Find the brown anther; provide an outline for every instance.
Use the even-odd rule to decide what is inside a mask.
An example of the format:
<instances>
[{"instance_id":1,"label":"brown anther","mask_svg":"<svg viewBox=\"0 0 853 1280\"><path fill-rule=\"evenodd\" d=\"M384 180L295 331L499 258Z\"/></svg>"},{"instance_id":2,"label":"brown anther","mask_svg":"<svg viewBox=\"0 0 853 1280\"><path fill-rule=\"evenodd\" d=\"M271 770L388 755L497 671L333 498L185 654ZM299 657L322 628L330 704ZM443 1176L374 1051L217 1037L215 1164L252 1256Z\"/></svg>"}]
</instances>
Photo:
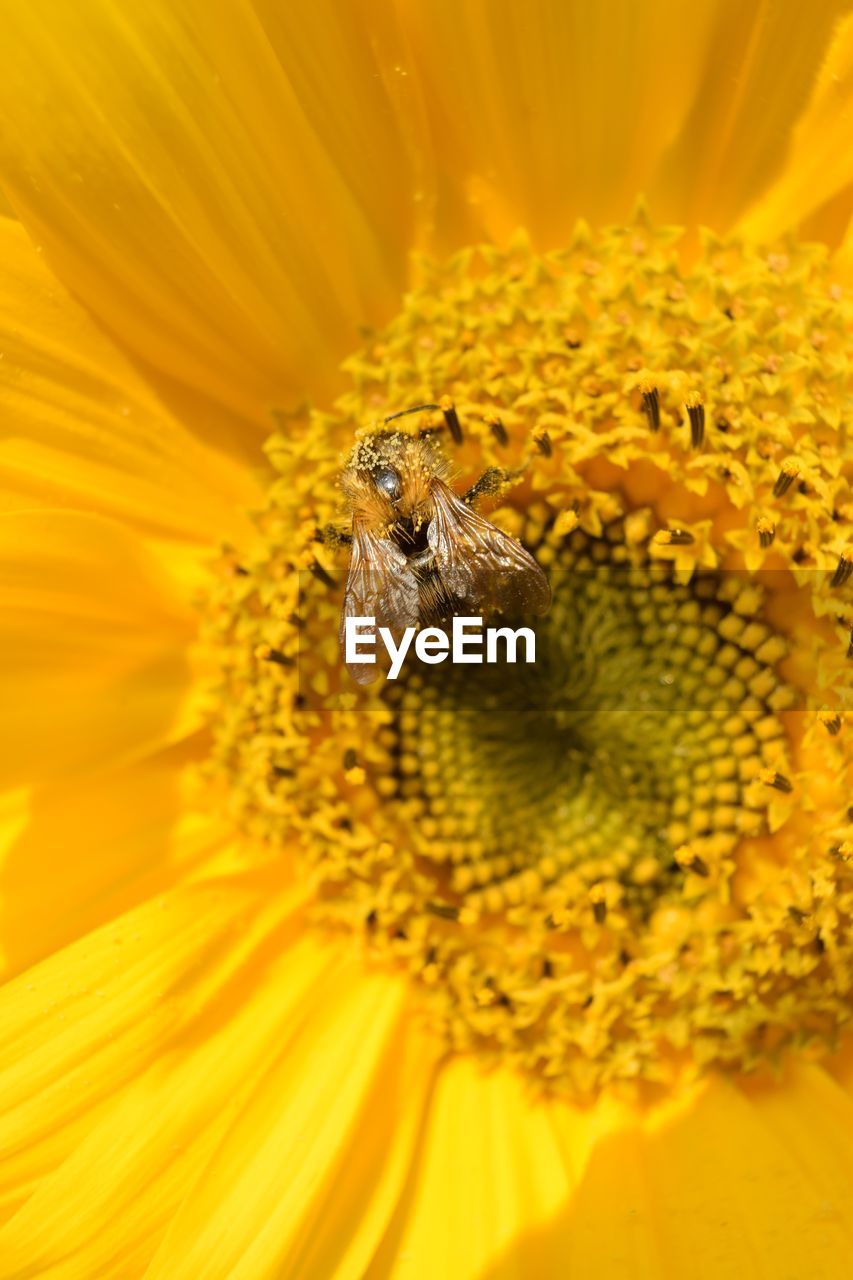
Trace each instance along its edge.
<instances>
[{"instance_id":1,"label":"brown anther","mask_svg":"<svg viewBox=\"0 0 853 1280\"><path fill-rule=\"evenodd\" d=\"M444 417L445 423L454 441L457 445L461 444L463 439L463 435L461 426L455 406L452 400L449 396L443 396L440 402L440 408Z\"/></svg>"},{"instance_id":2,"label":"brown anther","mask_svg":"<svg viewBox=\"0 0 853 1280\"><path fill-rule=\"evenodd\" d=\"M786 493L794 481L800 474L800 465L795 459L788 459L783 464L774 486L772 494L776 497L781 497Z\"/></svg>"},{"instance_id":3,"label":"brown anther","mask_svg":"<svg viewBox=\"0 0 853 1280\"><path fill-rule=\"evenodd\" d=\"M772 545L775 538L776 530L775 523L764 517L760 517L756 523L756 527L759 537L760 546L766 548Z\"/></svg>"},{"instance_id":4,"label":"brown anther","mask_svg":"<svg viewBox=\"0 0 853 1280\"><path fill-rule=\"evenodd\" d=\"M839 733L843 722L843 717L841 713L825 709L818 712L818 719L830 735L834 736Z\"/></svg>"},{"instance_id":5,"label":"brown anther","mask_svg":"<svg viewBox=\"0 0 853 1280\"><path fill-rule=\"evenodd\" d=\"M315 559L309 567L310 572L316 579L324 585L331 587L335 585L334 579L322 565Z\"/></svg>"},{"instance_id":6,"label":"brown anther","mask_svg":"<svg viewBox=\"0 0 853 1280\"><path fill-rule=\"evenodd\" d=\"M690 425L691 435L691 444L694 449L701 447L704 440L705 428L705 407L696 393L689 397L685 403Z\"/></svg>"},{"instance_id":7,"label":"brown anther","mask_svg":"<svg viewBox=\"0 0 853 1280\"><path fill-rule=\"evenodd\" d=\"M679 846L674 852L674 858L679 867L683 870L688 871L703 877L708 877L710 873L708 865L694 849L690 844Z\"/></svg>"},{"instance_id":8,"label":"brown anther","mask_svg":"<svg viewBox=\"0 0 853 1280\"><path fill-rule=\"evenodd\" d=\"M271 662L283 666L292 666L294 661L293 659L281 651L266 644L259 644L254 651L255 657L260 661Z\"/></svg>"},{"instance_id":9,"label":"brown anther","mask_svg":"<svg viewBox=\"0 0 853 1280\"><path fill-rule=\"evenodd\" d=\"M546 457L551 457L553 451L550 437L546 431L538 428L534 433L533 437L535 446L542 455Z\"/></svg>"},{"instance_id":10,"label":"brown anther","mask_svg":"<svg viewBox=\"0 0 853 1280\"><path fill-rule=\"evenodd\" d=\"M571 349L578 349L582 344L582 339L578 330L568 326L564 331L564 340L567 346Z\"/></svg>"},{"instance_id":11,"label":"brown anther","mask_svg":"<svg viewBox=\"0 0 853 1280\"><path fill-rule=\"evenodd\" d=\"M487 415L485 420L498 444L505 446L508 442L508 434L501 418L497 415Z\"/></svg>"},{"instance_id":12,"label":"brown anther","mask_svg":"<svg viewBox=\"0 0 853 1280\"><path fill-rule=\"evenodd\" d=\"M654 536L653 541L659 545L687 546L695 543L695 538L693 534L686 530L678 529L670 530L660 530Z\"/></svg>"},{"instance_id":13,"label":"brown anther","mask_svg":"<svg viewBox=\"0 0 853 1280\"><path fill-rule=\"evenodd\" d=\"M453 921L457 921L459 917L459 908L453 905L434 901L428 901L425 905L426 909L432 914L442 919Z\"/></svg>"},{"instance_id":14,"label":"brown anther","mask_svg":"<svg viewBox=\"0 0 853 1280\"><path fill-rule=\"evenodd\" d=\"M647 418L650 430L654 432L658 431L660 427L660 401L658 387L646 382L641 388L642 402L642 408Z\"/></svg>"},{"instance_id":15,"label":"brown anther","mask_svg":"<svg viewBox=\"0 0 853 1280\"><path fill-rule=\"evenodd\" d=\"M760 781L767 786L784 793L789 793L793 792L793 785L789 779L777 771L770 769L764 769L759 775Z\"/></svg>"},{"instance_id":16,"label":"brown anther","mask_svg":"<svg viewBox=\"0 0 853 1280\"><path fill-rule=\"evenodd\" d=\"M619 901L619 889L613 882L597 882L590 887L589 897L595 921L601 925L607 918L608 909Z\"/></svg>"},{"instance_id":17,"label":"brown anther","mask_svg":"<svg viewBox=\"0 0 853 1280\"><path fill-rule=\"evenodd\" d=\"M344 752L343 763L344 770L348 771L358 766L359 761L358 752L353 748L349 748Z\"/></svg>"},{"instance_id":18,"label":"brown anther","mask_svg":"<svg viewBox=\"0 0 853 1280\"><path fill-rule=\"evenodd\" d=\"M853 549L847 548L841 552L838 564L830 581L830 586L834 589L845 584L853 574Z\"/></svg>"}]
</instances>

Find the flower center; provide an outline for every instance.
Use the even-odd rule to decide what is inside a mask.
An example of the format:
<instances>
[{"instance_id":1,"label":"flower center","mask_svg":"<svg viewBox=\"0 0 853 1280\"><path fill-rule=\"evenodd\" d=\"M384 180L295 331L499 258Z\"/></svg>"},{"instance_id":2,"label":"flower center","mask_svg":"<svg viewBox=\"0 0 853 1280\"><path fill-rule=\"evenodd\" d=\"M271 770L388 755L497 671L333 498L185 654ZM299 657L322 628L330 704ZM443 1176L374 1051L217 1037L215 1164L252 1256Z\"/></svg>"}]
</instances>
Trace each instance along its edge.
<instances>
[{"instance_id":1,"label":"flower center","mask_svg":"<svg viewBox=\"0 0 853 1280\"><path fill-rule=\"evenodd\" d=\"M427 1013L452 1046L507 1058L564 1090L584 1094L618 1078L656 1081L713 1062L749 1069L790 1044L830 1044L850 1017L853 836L849 734L853 460L840 407L851 400L845 341L850 309L813 247L792 245L772 253L709 240L691 268L680 267L675 234L637 224L594 237L581 225L566 251L536 256L521 237L507 251L469 250L442 266L428 265L397 319L345 365L353 385L331 414L282 422L268 448L276 473L253 552L225 554L208 616L222 671L214 760L236 818L276 850L293 847L316 890L318 922L356 931L372 953L413 973ZM487 518L522 541L550 577L553 604L544 618L511 620L536 629L534 664L404 666L399 678L359 687L344 669L337 640L348 549L322 531L345 522L340 470L356 436L365 439L402 408L438 402L443 406L399 419L394 429L433 432L460 494L489 466L510 476Z\"/></svg>"}]
</instances>

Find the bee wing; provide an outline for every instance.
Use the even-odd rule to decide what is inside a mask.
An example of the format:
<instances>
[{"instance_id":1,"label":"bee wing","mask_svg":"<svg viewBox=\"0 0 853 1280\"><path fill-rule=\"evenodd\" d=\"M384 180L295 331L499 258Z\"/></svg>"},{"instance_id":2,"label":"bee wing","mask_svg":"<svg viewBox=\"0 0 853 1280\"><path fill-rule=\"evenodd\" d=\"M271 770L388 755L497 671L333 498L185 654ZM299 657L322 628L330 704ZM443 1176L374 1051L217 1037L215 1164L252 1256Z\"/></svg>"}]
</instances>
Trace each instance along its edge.
<instances>
[{"instance_id":1,"label":"bee wing","mask_svg":"<svg viewBox=\"0 0 853 1280\"><path fill-rule=\"evenodd\" d=\"M434 555L434 564L447 595L461 604L475 608L484 605L489 609L505 612L542 614L549 608L551 595L549 583L542 569L521 545L458 498L443 481L434 480L431 493L434 504L434 514L428 530L428 541Z\"/></svg>"},{"instance_id":2,"label":"bee wing","mask_svg":"<svg viewBox=\"0 0 853 1280\"><path fill-rule=\"evenodd\" d=\"M339 637L342 652L345 658L345 628L347 617L375 617L375 626L364 629L363 634L373 636L381 625L390 629L397 644L406 627L417 625L419 600L418 583L405 555L394 542L370 531L360 522L354 522L352 550L342 612ZM357 662L347 664L351 674L358 683L367 684L375 680L379 670L379 653L376 664Z\"/></svg>"}]
</instances>

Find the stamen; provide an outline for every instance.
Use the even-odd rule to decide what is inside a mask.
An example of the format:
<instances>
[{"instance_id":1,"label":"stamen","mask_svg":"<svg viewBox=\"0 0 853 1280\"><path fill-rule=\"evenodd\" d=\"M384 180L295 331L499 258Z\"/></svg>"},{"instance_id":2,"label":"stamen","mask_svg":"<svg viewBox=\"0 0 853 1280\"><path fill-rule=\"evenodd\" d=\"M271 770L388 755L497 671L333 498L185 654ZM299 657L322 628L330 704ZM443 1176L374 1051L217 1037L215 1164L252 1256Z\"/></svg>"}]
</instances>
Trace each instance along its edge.
<instances>
[{"instance_id":1,"label":"stamen","mask_svg":"<svg viewBox=\"0 0 853 1280\"><path fill-rule=\"evenodd\" d=\"M698 449L703 444L705 432L705 407L698 393L692 393L685 402L685 407L687 411L691 430L691 444L694 449Z\"/></svg>"},{"instance_id":2,"label":"stamen","mask_svg":"<svg viewBox=\"0 0 853 1280\"><path fill-rule=\"evenodd\" d=\"M295 662L293 658L285 654L280 650L272 647L267 644L259 644L255 650L255 655L258 660L277 664L283 666L293 666Z\"/></svg>"},{"instance_id":3,"label":"stamen","mask_svg":"<svg viewBox=\"0 0 853 1280\"><path fill-rule=\"evenodd\" d=\"M853 574L853 548L847 548L840 553L839 561L829 585L833 588L837 588L845 584Z\"/></svg>"},{"instance_id":4,"label":"stamen","mask_svg":"<svg viewBox=\"0 0 853 1280\"><path fill-rule=\"evenodd\" d=\"M836 736L840 731L843 721L843 717L841 713L825 709L818 712L818 718L820 722L831 736Z\"/></svg>"},{"instance_id":5,"label":"stamen","mask_svg":"<svg viewBox=\"0 0 853 1280\"><path fill-rule=\"evenodd\" d=\"M550 458L553 452L551 440L547 431L542 428L536 428L533 433L533 438L535 446L542 455Z\"/></svg>"},{"instance_id":6,"label":"stamen","mask_svg":"<svg viewBox=\"0 0 853 1280\"><path fill-rule=\"evenodd\" d=\"M773 489L773 495L776 497L782 497L788 491L794 481L800 474L800 465L795 459L788 459L783 464L780 472Z\"/></svg>"},{"instance_id":7,"label":"stamen","mask_svg":"<svg viewBox=\"0 0 853 1280\"><path fill-rule=\"evenodd\" d=\"M322 565L315 558L309 566L309 570L314 577L325 586L332 587L336 585L334 579Z\"/></svg>"},{"instance_id":8,"label":"stamen","mask_svg":"<svg viewBox=\"0 0 853 1280\"><path fill-rule=\"evenodd\" d=\"M453 402L449 396L443 396L440 402L440 408L444 418L445 422L454 442L459 445L463 442L463 434L457 411Z\"/></svg>"},{"instance_id":9,"label":"stamen","mask_svg":"<svg viewBox=\"0 0 853 1280\"><path fill-rule=\"evenodd\" d=\"M759 777L760 781L769 787L784 793L793 793L793 785L789 779L777 771L770 769L765 769L760 772Z\"/></svg>"},{"instance_id":10,"label":"stamen","mask_svg":"<svg viewBox=\"0 0 853 1280\"><path fill-rule=\"evenodd\" d=\"M647 381L641 386L642 408L647 418L651 431L656 432L660 429L660 401L658 387Z\"/></svg>"},{"instance_id":11,"label":"stamen","mask_svg":"<svg viewBox=\"0 0 853 1280\"><path fill-rule=\"evenodd\" d=\"M706 878L710 875L710 870L707 864L689 843L678 847L674 852L674 859L682 870L689 871Z\"/></svg>"},{"instance_id":12,"label":"stamen","mask_svg":"<svg viewBox=\"0 0 853 1280\"><path fill-rule=\"evenodd\" d=\"M765 517L760 517L756 524L759 537L760 547L766 548L773 544L776 533L776 528L774 523Z\"/></svg>"},{"instance_id":13,"label":"stamen","mask_svg":"<svg viewBox=\"0 0 853 1280\"><path fill-rule=\"evenodd\" d=\"M654 534L653 541L660 545L687 546L695 543L695 538L693 534L688 531L680 529L669 529L667 530L660 530Z\"/></svg>"},{"instance_id":14,"label":"stamen","mask_svg":"<svg viewBox=\"0 0 853 1280\"><path fill-rule=\"evenodd\" d=\"M485 421L489 426L494 437L499 445L504 446L508 445L508 435L502 420L498 415L492 414L486 416Z\"/></svg>"}]
</instances>

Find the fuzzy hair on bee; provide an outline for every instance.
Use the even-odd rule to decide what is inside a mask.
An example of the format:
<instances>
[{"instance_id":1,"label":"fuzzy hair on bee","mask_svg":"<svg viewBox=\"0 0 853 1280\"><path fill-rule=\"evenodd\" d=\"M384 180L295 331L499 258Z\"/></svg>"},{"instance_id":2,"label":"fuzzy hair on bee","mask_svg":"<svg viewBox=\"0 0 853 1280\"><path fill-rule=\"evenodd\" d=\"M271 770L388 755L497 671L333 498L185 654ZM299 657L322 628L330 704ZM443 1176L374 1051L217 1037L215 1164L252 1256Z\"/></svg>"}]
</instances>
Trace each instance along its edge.
<instances>
[{"instance_id":1,"label":"fuzzy hair on bee","mask_svg":"<svg viewBox=\"0 0 853 1280\"><path fill-rule=\"evenodd\" d=\"M450 464L437 443L428 436L385 430L361 437L352 450L341 475L341 486L352 521L351 555L342 611L340 635L343 652L347 618L374 618L373 631L386 626L397 641L407 628L433 625L458 615L477 611L542 614L550 605L550 587L540 566L520 544L473 509L473 496L499 488L504 474L490 468L464 499L449 486ZM370 683L378 674L373 664L348 663L349 670L358 683Z\"/></svg>"}]
</instances>

